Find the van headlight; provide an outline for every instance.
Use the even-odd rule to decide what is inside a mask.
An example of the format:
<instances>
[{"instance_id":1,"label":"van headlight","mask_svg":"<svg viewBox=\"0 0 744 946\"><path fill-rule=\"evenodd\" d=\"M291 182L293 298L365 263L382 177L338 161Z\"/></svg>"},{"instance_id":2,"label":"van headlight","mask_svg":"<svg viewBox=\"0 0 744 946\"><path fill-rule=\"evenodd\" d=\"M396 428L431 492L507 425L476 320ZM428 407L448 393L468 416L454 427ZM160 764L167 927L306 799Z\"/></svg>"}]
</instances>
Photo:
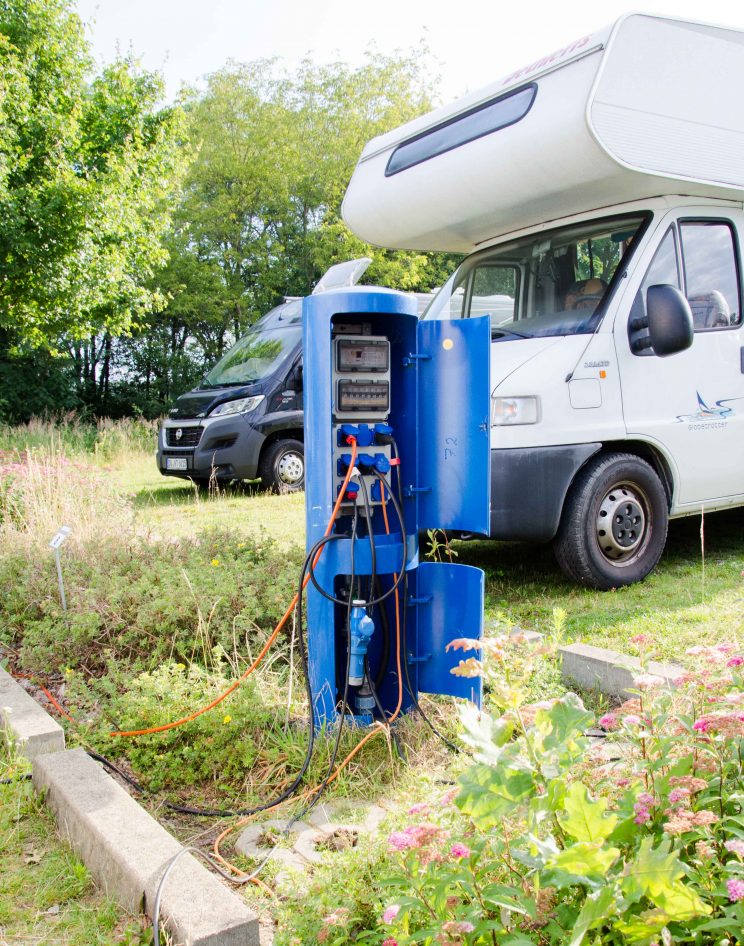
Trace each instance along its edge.
<instances>
[{"instance_id":1,"label":"van headlight","mask_svg":"<svg viewBox=\"0 0 744 946\"><path fill-rule=\"evenodd\" d=\"M241 398L221 403L209 412L210 417L247 413L254 410L264 399L264 394L250 397Z\"/></svg>"},{"instance_id":2,"label":"van headlight","mask_svg":"<svg viewBox=\"0 0 744 946\"><path fill-rule=\"evenodd\" d=\"M493 396L491 400L491 426L504 426L534 424L539 421L539 398L535 396L509 397Z\"/></svg>"}]
</instances>

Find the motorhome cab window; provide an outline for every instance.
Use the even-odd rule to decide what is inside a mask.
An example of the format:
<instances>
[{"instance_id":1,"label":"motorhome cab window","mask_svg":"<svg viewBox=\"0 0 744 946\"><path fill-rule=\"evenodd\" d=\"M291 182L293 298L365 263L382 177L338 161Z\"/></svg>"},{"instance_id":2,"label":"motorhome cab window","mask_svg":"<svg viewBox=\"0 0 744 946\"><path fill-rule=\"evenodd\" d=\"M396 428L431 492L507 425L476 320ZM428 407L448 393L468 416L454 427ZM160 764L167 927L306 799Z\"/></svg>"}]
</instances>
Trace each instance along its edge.
<instances>
[{"instance_id":1,"label":"motorhome cab window","mask_svg":"<svg viewBox=\"0 0 744 946\"><path fill-rule=\"evenodd\" d=\"M657 250L636 296L630 314L630 323L645 316L646 294L650 285L673 285L686 295L692 312L695 333L739 325L741 321L738 278L733 231L729 223L721 221L684 221L679 224L680 237L678 241L675 225L669 228ZM633 352L640 356L652 354L648 349ZM680 279L679 260L681 255L684 284Z\"/></svg>"},{"instance_id":2,"label":"motorhome cab window","mask_svg":"<svg viewBox=\"0 0 744 946\"><path fill-rule=\"evenodd\" d=\"M741 320L737 269L732 228L728 223L719 221L686 221L680 223L680 232L686 295L692 311L695 332L738 325Z\"/></svg>"},{"instance_id":3,"label":"motorhome cab window","mask_svg":"<svg viewBox=\"0 0 744 946\"><path fill-rule=\"evenodd\" d=\"M288 328L250 332L237 342L206 376L200 387L213 387L229 385L241 385L267 377L279 368L282 363L294 350L301 339L302 331L301 326L289 326Z\"/></svg>"},{"instance_id":4,"label":"motorhome cab window","mask_svg":"<svg viewBox=\"0 0 744 946\"><path fill-rule=\"evenodd\" d=\"M464 318L489 314L493 340L568 335L594 332L599 322L616 274L647 219L644 214L631 217L599 220L542 233L488 250L465 261L432 302L424 317L433 319Z\"/></svg>"}]
</instances>

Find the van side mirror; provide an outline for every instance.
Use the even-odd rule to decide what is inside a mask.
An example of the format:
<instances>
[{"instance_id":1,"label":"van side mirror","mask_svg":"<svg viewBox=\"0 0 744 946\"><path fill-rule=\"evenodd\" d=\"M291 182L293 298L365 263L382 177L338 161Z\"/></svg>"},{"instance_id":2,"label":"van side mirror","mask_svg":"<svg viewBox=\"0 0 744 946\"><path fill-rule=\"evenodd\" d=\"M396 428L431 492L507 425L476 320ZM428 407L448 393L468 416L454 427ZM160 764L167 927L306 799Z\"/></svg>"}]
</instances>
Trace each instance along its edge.
<instances>
[{"instance_id":1,"label":"van side mirror","mask_svg":"<svg viewBox=\"0 0 744 946\"><path fill-rule=\"evenodd\" d=\"M291 386L294 391L298 393L302 392L303 388L303 367L301 362L300 364L296 366L291 375Z\"/></svg>"},{"instance_id":2,"label":"van side mirror","mask_svg":"<svg viewBox=\"0 0 744 946\"><path fill-rule=\"evenodd\" d=\"M629 325L632 351L638 354L650 348L657 357L665 357L685 350L692 345L694 336L693 316L687 299L675 286L665 284L650 286L646 293L646 317L632 319Z\"/></svg>"}]
</instances>

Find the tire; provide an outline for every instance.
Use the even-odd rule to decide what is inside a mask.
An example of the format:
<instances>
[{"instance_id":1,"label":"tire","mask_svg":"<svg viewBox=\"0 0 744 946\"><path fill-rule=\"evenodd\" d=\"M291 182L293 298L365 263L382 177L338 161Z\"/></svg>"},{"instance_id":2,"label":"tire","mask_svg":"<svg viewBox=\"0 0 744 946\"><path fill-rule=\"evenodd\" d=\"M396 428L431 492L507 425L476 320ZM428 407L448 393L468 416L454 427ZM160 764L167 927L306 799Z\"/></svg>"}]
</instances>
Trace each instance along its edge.
<instances>
[{"instance_id":1,"label":"tire","mask_svg":"<svg viewBox=\"0 0 744 946\"><path fill-rule=\"evenodd\" d=\"M259 464L259 475L266 488L273 489L283 493L300 491L304 489L305 476L304 443L294 439L279 440L272 444L264 451Z\"/></svg>"},{"instance_id":2,"label":"tire","mask_svg":"<svg viewBox=\"0 0 744 946\"><path fill-rule=\"evenodd\" d=\"M598 590L607 590L631 584L645 578L657 564L665 546L668 523L667 496L659 477L649 463L632 454L615 453L601 455L588 462L575 479L565 502L559 531L554 542L554 554L561 569L569 579Z\"/></svg>"}]
</instances>

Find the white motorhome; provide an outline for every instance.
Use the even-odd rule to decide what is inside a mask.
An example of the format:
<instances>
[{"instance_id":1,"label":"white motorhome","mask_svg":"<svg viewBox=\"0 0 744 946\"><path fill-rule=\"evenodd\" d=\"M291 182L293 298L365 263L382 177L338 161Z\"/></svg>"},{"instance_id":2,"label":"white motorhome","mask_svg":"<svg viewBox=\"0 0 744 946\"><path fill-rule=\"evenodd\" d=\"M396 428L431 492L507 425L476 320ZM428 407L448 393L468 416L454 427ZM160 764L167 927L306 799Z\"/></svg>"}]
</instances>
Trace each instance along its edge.
<instances>
[{"instance_id":1,"label":"white motorhome","mask_svg":"<svg viewBox=\"0 0 744 946\"><path fill-rule=\"evenodd\" d=\"M491 312L492 449L491 534L494 538L553 541L558 562L569 577L597 588L617 587L643 578L656 565L665 544L668 518L744 504L744 352L740 246L744 236L744 32L656 16L632 14L479 91L367 143L344 200L344 219L361 238L385 246L470 253L433 301L424 318L461 318Z\"/></svg>"}]
</instances>

